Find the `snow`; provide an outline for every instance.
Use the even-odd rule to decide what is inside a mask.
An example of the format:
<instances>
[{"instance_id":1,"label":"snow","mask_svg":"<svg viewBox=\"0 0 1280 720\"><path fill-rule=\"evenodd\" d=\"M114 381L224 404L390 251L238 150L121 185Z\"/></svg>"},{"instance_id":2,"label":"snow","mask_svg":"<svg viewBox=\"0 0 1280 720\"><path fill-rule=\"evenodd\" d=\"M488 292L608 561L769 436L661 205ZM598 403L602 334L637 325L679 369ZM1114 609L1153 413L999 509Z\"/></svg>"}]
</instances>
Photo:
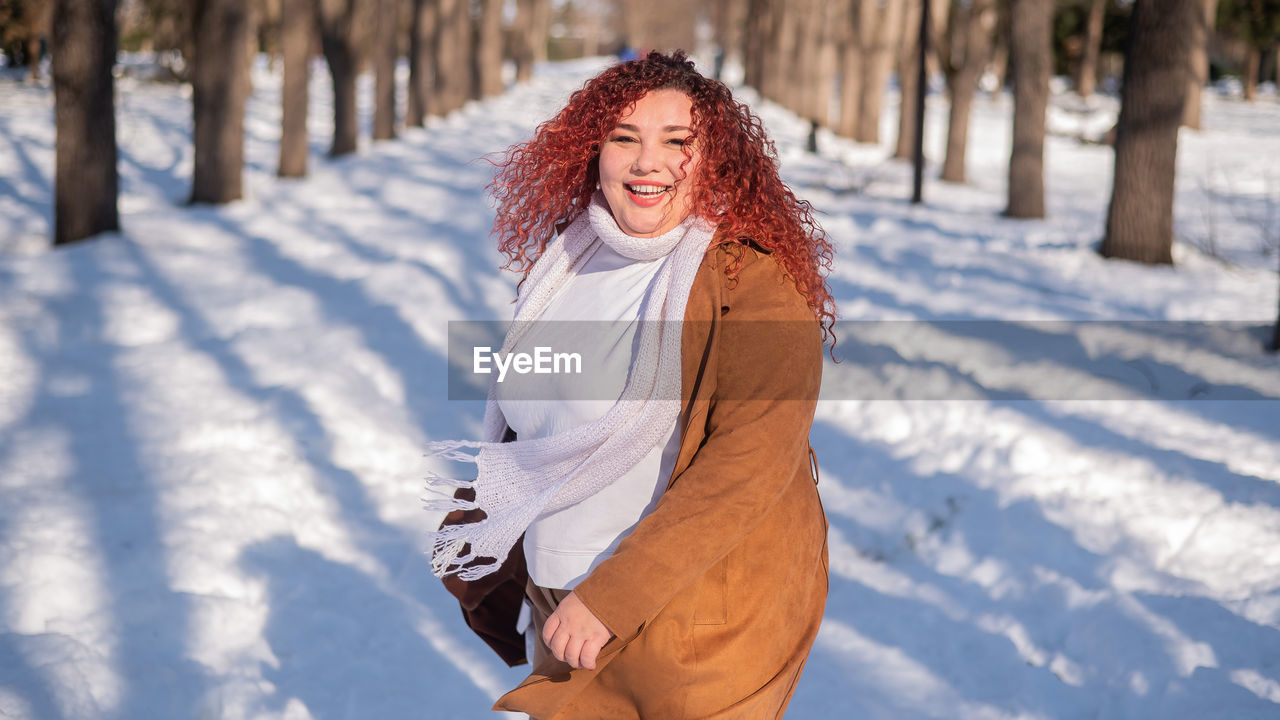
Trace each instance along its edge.
<instances>
[{"instance_id":1,"label":"snow","mask_svg":"<svg viewBox=\"0 0 1280 720\"><path fill-rule=\"evenodd\" d=\"M335 162L325 159L330 101L323 73L313 81L311 176L298 182L275 179L280 77L260 65L246 123L246 199L222 208L183 206L191 169L189 91L128 76L118 79L122 234L51 251L52 96L47 84L0 80L0 584L0 717L20 719L335 718L475 718L521 678L470 634L422 555L424 442L479 434L479 404L447 401L447 321L509 317L514 281L488 239L487 156L523 138L601 64L598 60L542 66L533 82ZM975 103L965 186L927 181L924 206L909 206L910 168L886 158L897 118L891 97L879 148L820 134L820 155L802 151L808 125L743 89L776 137L786 180L815 206L839 253L830 278L843 316L842 366L831 365L813 432L830 526L831 592L824 624L790 710L791 718L1262 718L1280 715L1280 362L1259 349L1276 312L1276 237L1280 106L1271 95L1251 105L1206 92L1204 130L1180 135L1174 268L1102 261L1095 252L1110 192L1111 149L1086 141L1114 121L1115 100L1055 98L1046 155L1049 220L1002 219L1012 102L999 95ZM1108 383L1098 359L1144 364L1162 391ZM936 97L929 104L928 156L941 158L946 105ZM1007 337L961 332L960 320L1013 329ZM895 349L887 322L905 320L917 335ZM867 382L897 388L876 396Z\"/></svg>"}]
</instances>

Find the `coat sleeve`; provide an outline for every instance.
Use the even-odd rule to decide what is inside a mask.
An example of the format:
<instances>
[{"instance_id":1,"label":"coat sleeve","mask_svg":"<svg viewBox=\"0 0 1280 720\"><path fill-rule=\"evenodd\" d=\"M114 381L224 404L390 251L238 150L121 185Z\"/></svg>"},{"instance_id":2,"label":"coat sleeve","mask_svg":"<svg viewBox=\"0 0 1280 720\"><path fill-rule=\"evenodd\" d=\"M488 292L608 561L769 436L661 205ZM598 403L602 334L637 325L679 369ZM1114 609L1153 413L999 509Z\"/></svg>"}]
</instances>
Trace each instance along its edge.
<instances>
[{"instance_id":1,"label":"coat sleeve","mask_svg":"<svg viewBox=\"0 0 1280 720\"><path fill-rule=\"evenodd\" d=\"M783 277L771 259L759 258L742 266L729 308L723 311L714 371L716 388L706 420L706 438L686 469L675 478L654 509L574 591L583 602L625 644L678 593L698 579L758 525L773 503L788 501L782 493L808 460L808 438L821 380L822 336L816 317L792 283ZM786 562L786 537L778 537L779 562Z\"/></svg>"}]
</instances>

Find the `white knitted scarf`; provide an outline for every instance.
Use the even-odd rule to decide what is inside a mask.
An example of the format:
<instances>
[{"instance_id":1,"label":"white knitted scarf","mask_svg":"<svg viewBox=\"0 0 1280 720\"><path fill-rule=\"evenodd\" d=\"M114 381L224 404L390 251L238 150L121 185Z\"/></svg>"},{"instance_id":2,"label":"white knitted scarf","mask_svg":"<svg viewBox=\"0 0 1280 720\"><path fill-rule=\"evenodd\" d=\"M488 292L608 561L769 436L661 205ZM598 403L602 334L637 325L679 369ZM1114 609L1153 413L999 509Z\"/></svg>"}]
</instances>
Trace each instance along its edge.
<instances>
[{"instance_id":1,"label":"white knitted scarf","mask_svg":"<svg viewBox=\"0 0 1280 720\"><path fill-rule=\"evenodd\" d=\"M618 226L599 191L588 207L542 254L527 277L528 292L518 305L501 351L507 353L542 314L560 286L579 271L598 241L626 257L647 262L666 256L647 289L636 352L624 389L616 404L599 419L561 433L534 439L500 442L508 425L496 401L496 381L491 381L484 415L484 441L442 441L429 443L427 456L477 464L477 478L468 481L431 474L427 485L452 493L453 488L470 487L476 492L474 502L453 498L424 499L428 510L482 509L486 518L477 522L445 526L428 534L433 572L438 576L456 574L467 582L496 571L527 527L541 515L573 506L614 482L668 436L680 413L681 347L680 329L693 280L715 232L710 223L693 215L668 233L648 239L626 235Z\"/></svg>"}]
</instances>

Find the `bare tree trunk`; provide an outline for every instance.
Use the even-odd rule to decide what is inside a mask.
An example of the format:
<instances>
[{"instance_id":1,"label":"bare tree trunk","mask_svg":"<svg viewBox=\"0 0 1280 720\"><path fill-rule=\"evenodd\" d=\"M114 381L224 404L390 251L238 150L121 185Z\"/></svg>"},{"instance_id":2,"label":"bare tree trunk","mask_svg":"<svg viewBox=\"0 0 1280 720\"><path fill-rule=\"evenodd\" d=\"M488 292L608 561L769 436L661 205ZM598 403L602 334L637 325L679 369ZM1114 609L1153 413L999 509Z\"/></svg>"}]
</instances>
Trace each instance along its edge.
<instances>
[{"instance_id":1,"label":"bare tree trunk","mask_svg":"<svg viewBox=\"0 0 1280 720\"><path fill-rule=\"evenodd\" d=\"M195 0L196 49L192 70L194 161L191 202L220 204L242 198L244 111L249 91L250 40L253 36L251 9L248 0Z\"/></svg>"},{"instance_id":2,"label":"bare tree trunk","mask_svg":"<svg viewBox=\"0 0 1280 720\"><path fill-rule=\"evenodd\" d=\"M337 157L354 152L358 149L357 131L356 78L358 68L358 60L354 49L337 40L321 40L329 70L333 88L334 118L334 133L329 155Z\"/></svg>"},{"instance_id":3,"label":"bare tree trunk","mask_svg":"<svg viewBox=\"0 0 1280 720\"><path fill-rule=\"evenodd\" d=\"M435 86L434 105L442 115L461 108L470 96L473 83L473 67L469 51L471 26L468 0L438 0L438 14L435 27L436 33Z\"/></svg>"},{"instance_id":4,"label":"bare tree trunk","mask_svg":"<svg viewBox=\"0 0 1280 720\"><path fill-rule=\"evenodd\" d=\"M894 53L899 41L903 0L884 0L881 7L867 1L863 4L871 6L871 20L864 28L863 42L864 58L863 68L865 76L861 86L862 97L858 117L858 125L855 137L858 142L875 144L879 142L879 128L882 105L894 59Z\"/></svg>"},{"instance_id":5,"label":"bare tree trunk","mask_svg":"<svg viewBox=\"0 0 1280 720\"><path fill-rule=\"evenodd\" d=\"M282 7L281 40L283 63L282 100L282 126L278 175L282 177L303 177L307 174L308 148L307 120L309 101L309 74L310 54L315 39L314 26L315 20L310 0L284 0Z\"/></svg>"},{"instance_id":6,"label":"bare tree trunk","mask_svg":"<svg viewBox=\"0 0 1280 720\"><path fill-rule=\"evenodd\" d=\"M332 80L334 101L334 136L329 155L335 158L357 150L357 131L356 81L360 63L361 31L368 17L359 10L365 5L358 0L316 0L322 48Z\"/></svg>"},{"instance_id":7,"label":"bare tree trunk","mask_svg":"<svg viewBox=\"0 0 1280 720\"><path fill-rule=\"evenodd\" d=\"M899 52L898 77L902 95L899 122L899 128L895 158L912 159L914 155L915 139L917 80L919 73L919 38L922 4L921 0L908 0L903 6L901 33L902 41ZM947 22L949 5L948 0L930 0L930 47L935 51L928 56L936 61L937 55L936 42ZM930 62L930 70L935 69Z\"/></svg>"},{"instance_id":8,"label":"bare tree trunk","mask_svg":"<svg viewBox=\"0 0 1280 720\"><path fill-rule=\"evenodd\" d=\"M812 89L812 48L811 21L814 0L802 1L803 10L795 8L795 0L788 4L788 10L796 15L794 22L790 23L789 56L788 60L789 74L782 86L782 102L790 111L805 118L808 113L807 101Z\"/></svg>"},{"instance_id":9,"label":"bare tree trunk","mask_svg":"<svg viewBox=\"0 0 1280 720\"><path fill-rule=\"evenodd\" d=\"M100 233L119 230L117 156L113 77L111 73L116 54L115 1L55 0L52 31L56 134L55 147L55 205L53 243L57 245L78 241Z\"/></svg>"},{"instance_id":10,"label":"bare tree trunk","mask_svg":"<svg viewBox=\"0 0 1280 720\"><path fill-rule=\"evenodd\" d=\"M436 13L435 0L413 0L410 34L409 53L410 71L406 125L418 127L422 127L425 116L432 111L430 99L433 94L434 82L432 75L434 51Z\"/></svg>"},{"instance_id":11,"label":"bare tree trunk","mask_svg":"<svg viewBox=\"0 0 1280 720\"><path fill-rule=\"evenodd\" d=\"M677 49L693 50L696 39L694 33L697 23L696 13L699 4L683 0L619 0L622 7L625 43L632 48L666 51ZM793 0L792 5L807 5L807 0ZM796 8L796 12L805 13L804 9Z\"/></svg>"},{"instance_id":12,"label":"bare tree trunk","mask_svg":"<svg viewBox=\"0 0 1280 720\"><path fill-rule=\"evenodd\" d=\"M585 4L585 17L584 21L582 55L584 57L596 57L599 53L599 45L601 30L601 11L598 7L599 3L588 0Z\"/></svg>"},{"instance_id":13,"label":"bare tree trunk","mask_svg":"<svg viewBox=\"0 0 1280 720\"><path fill-rule=\"evenodd\" d=\"M1259 77L1259 73L1261 61L1261 48L1254 44L1250 44L1246 57L1245 76L1243 87L1243 96L1246 101L1253 101L1256 97L1256 93Z\"/></svg>"},{"instance_id":14,"label":"bare tree trunk","mask_svg":"<svg viewBox=\"0 0 1280 720\"><path fill-rule=\"evenodd\" d=\"M976 77L972 80L973 88L970 84L969 73L948 76L947 81L948 94L950 98L946 152L940 178L947 182L963 183L966 179L967 132L976 85Z\"/></svg>"},{"instance_id":15,"label":"bare tree trunk","mask_svg":"<svg viewBox=\"0 0 1280 720\"><path fill-rule=\"evenodd\" d=\"M460 13L456 17L456 24L453 31L457 34L457 66L464 69L465 81L460 83L463 93L459 108L469 100L480 99L479 77L475 51L476 47L476 24L472 17L470 0L462 0Z\"/></svg>"},{"instance_id":16,"label":"bare tree trunk","mask_svg":"<svg viewBox=\"0 0 1280 720\"><path fill-rule=\"evenodd\" d=\"M621 24L622 44L624 48L638 51L642 49L641 43L643 34L642 21L640 14L644 7L634 0L614 0L615 12L621 13Z\"/></svg>"},{"instance_id":17,"label":"bare tree trunk","mask_svg":"<svg viewBox=\"0 0 1280 720\"><path fill-rule=\"evenodd\" d=\"M534 41L533 36L535 0L517 0L516 6L517 10L512 30L513 36L513 58L516 68L516 82L521 83L528 82L532 76L532 68L534 57Z\"/></svg>"},{"instance_id":18,"label":"bare tree trunk","mask_svg":"<svg viewBox=\"0 0 1280 720\"><path fill-rule=\"evenodd\" d=\"M514 48L512 54L516 69L516 82L521 83L531 80L533 64L546 62L551 13L550 0L516 0L516 14L512 28Z\"/></svg>"},{"instance_id":19,"label":"bare tree trunk","mask_svg":"<svg viewBox=\"0 0 1280 720\"><path fill-rule=\"evenodd\" d=\"M745 84L756 89L762 96L766 96L766 77L771 38L772 18L772 11L769 0L747 0L748 4L745 30L743 59Z\"/></svg>"},{"instance_id":20,"label":"bare tree trunk","mask_svg":"<svg viewBox=\"0 0 1280 720\"><path fill-rule=\"evenodd\" d=\"M463 0L436 0L437 15L434 26L435 34L433 45L435 52L434 64L435 69L433 93L431 103L440 115L448 114L459 107L461 103L458 99L461 94L455 88L459 83L461 74L456 66L457 46L457 36L453 29L456 23L455 16L459 11Z\"/></svg>"},{"instance_id":21,"label":"bare tree trunk","mask_svg":"<svg viewBox=\"0 0 1280 720\"><path fill-rule=\"evenodd\" d=\"M899 47L897 66L897 73L900 97L898 132L894 155L895 158L910 159L914 154L917 81L919 56L919 28L921 20L922 0L905 0L900 31L902 41Z\"/></svg>"},{"instance_id":22,"label":"bare tree trunk","mask_svg":"<svg viewBox=\"0 0 1280 720\"><path fill-rule=\"evenodd\" d=\"M720 53L716 65L716 77L720 80L724 64L731 60L745 63L744 42L747 33L746 26L748 22L748 0L712 0L710 7L711 19Z\"/></svg>"},{"instance_id":23,"label":"bare tree trunk","mask_svg":"<svg viewBox=\"0 0 1280 720\"><path fill-rule=\"evenodd\" d=\"M1101 252L1104 256L1148 263L1171 264L1173 202L1178 131L1181 120L1187 84L1187 62L1193 26L1200 11L1200 0L1135 0L1123 78L1121 110L1116 129L1113 189Z\"/></svg>"},{"instance_id":24,"label":"bare tree trunk","mask_svg":"<svg viewBox=\"0 0 1280 720\"><path fill-rule=\"evenodd\" d=\"M41 62L46 53L42 40L50 35L50 23L54 4L45 0L27 0L21 23L24 27L25 41L23 41L23 51L28 66L29 80L36 81L41 79Z\"/></svg>"},{"instance_id":25,"label":"bare tree trunk","mask_svg":"<svg viewBox=\"0 0 1280 720\"><path fill-rule=\"evenodd\" d=\"M1011 0L1010 35L1009 43L1014 77L1014 96L1013 141L1009 171L1007 216L1019 218L1045 218L1045 205L1043 159L1050 74L1052 65L1051 44L1053 0Z\"/></svg>"},{"instance_id":26,"label":"bare tree trunk","mask_svg":"<svg viewBox=\"0 0 1280 720\"><path fill-rule=\"evenodd\" d=\"M253 48L260 48L267 57L269 71L274 72L276 67L277 58L282 54L282 28L283 0L252 0L256 18L256 44Z\"/></svg>"},{"instance_id":27,"label":"bare tree trunk","mask_svg":"<svg viewBox=\"0 0 1280 720\"><path fill-rule=\"evenodd\" d=\"M787 85L792 69L794 34L794 16L786 12L781 0L771 0L764 4L768 11L767 37L762 54L764 58L760 91L764 98L786 105Z\"/></svg>"},{"instance_id":28,"label":"bare tree trunk","mask_svg":"<svg viewBox=\"0 0 1280 720\"><path fill-rule=\"evenodd\" d=\"M788 12L783 3L778 3L774 8L774 36L771 57L772 80L769 84L772 89L771 99L790 109L795 107L794 97L796 88L794 74L796 70L795 66L797 31L797 23L794 14Z\"/></svg>"},{"instance_id":29,"label":"bare tree trunk","mask_svg":"<svg viewBox=\"0 0 1280 720\"><path fill-rule=\"evenodd\" d=\"M1207 49L1208 40L1215 23L1217 0L1200 0L1200 11L1192 27L1191 46L1191 55L1189 61L1189 79L1182 123L1186 126L1197 130L1201 129L1202 89L1207 82L1209 72Z\"/></svg>"},{"instance_id":30,"label":"bare tree trunk","mask_svg":"<svg viewBox=\"0 0 1280 720\"><path fill-rule=\"evenodd\" d=\"M189 0L147 0L144 4L150 17L148 38L153 52L174 51L182 60L178 63L162 60L165 69L184 82L190 82L190 65L195 53L195 37L197 33L193 30L192 12L194 3ZM136 4L136 0L131 0L130 4Z\"/></svg>"},{"instance_id":31,"label":"bare tree trunk","mask_svg":"<svg viewBox=\"0 0 1280 720\"><path fill-rule=\"evenodd\" d=\"M545 63L548 59L548 39L550 34L551 18L551 0L533 0L533 6L532 23L530 31L531 43L534 63Z\"/></svg>"},{"instance_id":32,"label":"bare tree trunk","mask_svg":"<svg viewBox=\"0 0 1280 720\"><path fill-rule=\"evenodd\" d=\"M377 0L374 43L373 47L375 70L375 98L373 132L372 139L376 141L394 139L396 135L395 128L397 114L395 73L398 54L398 40L399 0Z\"/></svg>"},{"instance_id":33,"label":"bare tree trunk","mask_svg":"<svg viewBox=\"0 0 1280 720\"><path fill-rule=\"evenodd\" d=\"M859 129L863 95L862 85L865 75L863 68L864 62L861 25L863 21L863 4L870 4L869 0L846 0L843 7L845 11L841 25L842 29L840 44L840 119L836 130L839 135L851 138L855 137Z\"/></svg>"},{"instance_id":34,"label":"bare tree trunk","mask_svg":"<svg viewBox=\"0 0 1280 720\"><path fill-rule=\"evenodd\" d=\"M1092 0L1086 22L1086 31L1082 56L1077 70L1076 87L1077 93L1085 99L1092 95L1096 87L1097 67L1101 44L1103 25L1107 0Z\"/></svg>"},{"instance_id":35,"label":"bare tree trunk","mask_svg":"<svg viewBox=\"0 0 1280 720\"><path fill-rule=\"evenodd\" d=\"M29 80L36 81L40 79L40 64L41 60L40 49L40 41L38 37L31 36L26 39L24 50L28 64Z\"/></svg>"},{"instance_id":36,"label":"bare tree trunk","mask_svg":"<svg viewBox=\"0 0 1280 720\"><path fill-rule=\"evenodd\" d=\"M990 96L993 101L997 100L1007 83L1010 70L1010 40L1011 32L1010 4L1012 0L997 3L997 20L993 37L993 43L986 71L992 73L994 91Z\"/></svg>"},{"instance_id":37,"label":"bare tree trunk","mask_svg":"<svg viewBox=\"0 0 1280 720\"><path fill-rule=\"evenodd\" d=\"M819 19L821 0L792 0L792 6L798 16L796 26L796 39L793 49L793 64L795 68L791 84L794 90L791 101L790 109L798 115L812 122L816 119L818 90L817 51L821 30Z\"/></svg>"},{"instance_id":38,"label":"bare tree trunk","mask_svg":"<svg viewBox=\"0 0 1280 720\"><path fill-rule=\"evenodd\" d=\"M663 0L666 9L661 18L654 23L659 29L655 34L657 41L654 48L667 51L681 49L691 53L696 50L697 39L695 33L698 23L698 11L700 3L688 2L688 0Z\"/></svg>"},{"instance_id":39,"label":"bare tree trunk","mask_svg":"<svg viewBox=\"0 0 1280 720\"><path fill-rule=\"evenodd\" d=\"M502 0L482 0L477 55L481 95L486 97L500 94L505 90L502 78L503 47Z\"/></svg>"},{"instance_id":40,"label":"bare tree trunk","mask_svg":"<svg viewBox=\"0 0 1280 720\"><path fill-rule=\"evenodd\" d=\"M970 111L980 78L988 60L996 18L994 0L972 0L968 7L953 2L949 17L946 48L942 60L946 73L950 105L947 147L941 177L944 181L962 183L966 180L965 161Z\"/></svg>"},{"instance_id":41,"label":"bare tree trunk","mask_svg":"<svg viewBox=\"0 0 1280 720\"><path fill-rule=\"evenodd\" d=\"M816 88L814 121L824 127L832 128L832 103L837 73L839 33L838 28L844 18L838 5L825 2L818 2L821 22L819 43L816 49Z\"/></svg>"}]
</instances>

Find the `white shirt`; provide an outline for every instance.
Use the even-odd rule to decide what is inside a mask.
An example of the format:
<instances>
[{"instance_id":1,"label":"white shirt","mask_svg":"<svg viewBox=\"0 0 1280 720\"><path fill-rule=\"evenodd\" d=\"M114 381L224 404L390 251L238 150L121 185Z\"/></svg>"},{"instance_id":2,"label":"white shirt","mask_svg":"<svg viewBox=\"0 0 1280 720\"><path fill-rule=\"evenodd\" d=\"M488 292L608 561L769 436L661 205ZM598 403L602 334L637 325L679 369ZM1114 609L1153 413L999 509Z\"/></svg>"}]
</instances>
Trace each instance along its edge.
<instances>
[{"instance_id":1,"label":"white shirt","mask_svg":"<svg viewBox=\"0 0 1280 720\"><path fill-rule=\"evenodd\" d=\"M621 394L633 359L633 343L647 289L664 259L639 261L622 256L600 242L589 259L560 289L543 313L511 351L533 353L538 346L582 354L584 365L590 364L590 388L582 388L582 376L566 373L511 377L497 385L497 401L508 423L522 440L540 438L591 422L606 414ZM620 541L650 512L664 491L679 449L679 429L677 420L665 442L651 449L635 467L594 495L570 507L538 517L525 532L524 550L531 579L542 588L572 589L614 551ZM597 321L576 327L558 321Z\"/></svg>"}]
</instances>

